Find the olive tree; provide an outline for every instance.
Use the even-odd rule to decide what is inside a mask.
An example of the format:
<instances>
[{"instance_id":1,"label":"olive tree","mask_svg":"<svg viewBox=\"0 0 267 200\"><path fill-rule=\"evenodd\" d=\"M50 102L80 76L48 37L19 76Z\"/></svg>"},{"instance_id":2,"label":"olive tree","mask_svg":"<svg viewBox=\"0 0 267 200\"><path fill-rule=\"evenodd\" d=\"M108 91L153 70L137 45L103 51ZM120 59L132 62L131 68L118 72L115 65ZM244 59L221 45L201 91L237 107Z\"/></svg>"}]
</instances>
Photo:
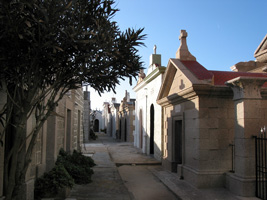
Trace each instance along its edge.
<instances>
[{"instance_id":1,"label":"olive tree","mask_svg":"<svg viewBox=\"0 0 267 200\"><path fill-rule=\"evenodd\" d=\"M58 103L68 91L88 85L101 93L105 91L115 91L115 87L124 77L128 77L131 83L132 77L136 77L142 66L141 58L138 54L138 47L143 45L144 34L142 28L135 30L130 28L125 31L121 31L116 23L112 18L118 10L114 5L114 0L2 0L0 6L0 89L7 94L7 103L0 111L0 125L3 131L0 132L1 146L4 142L4 138L11 140L6 146L4 170L4 192L7 200L12 199L18 199L24 183L26 173L30 163L35 142L39 131ZM31 115L35 116L36 124L30 133L26 134L26 127L27 121Z\"/></svg>"}]
</instances>

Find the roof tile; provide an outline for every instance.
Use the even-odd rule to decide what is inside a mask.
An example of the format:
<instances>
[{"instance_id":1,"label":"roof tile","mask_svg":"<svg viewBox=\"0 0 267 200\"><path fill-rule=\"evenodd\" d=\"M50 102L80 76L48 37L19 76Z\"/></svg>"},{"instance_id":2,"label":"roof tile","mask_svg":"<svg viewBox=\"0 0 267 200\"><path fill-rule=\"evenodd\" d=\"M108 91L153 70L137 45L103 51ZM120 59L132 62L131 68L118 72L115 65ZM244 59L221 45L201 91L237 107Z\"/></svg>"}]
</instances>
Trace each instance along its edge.
<instances>
[{"instance_id":1,"label":"roof tile","mask_svg":"<svg viewBox=\"0 0 267 200\"><path fill-rule=\"evenodd\" d=\"M224 86L226 81L230 80L234 78L242 76L249 77L266 77L267 79L267 73L260 73L242 72L222 71L216 71L208 70L196 61L187 61L181 60L181 61L185 67L186 67L200 80L205 80L212 79L212 77L214 81L214 85L220 86ZM263 86L263 87L267 87L267 83L266 82Z\"/></svg>"},{"instance_id":2,"label":"roof tile","mask_svg":"<svg viewBox=\"0 0 267 200\"><path fill-rule=\"evenodd\" d=\"M204 80L211 79L213 75L204 67L196 61L187 61L181 60L181 61L183 64L184 65L200 80Z\"/></svg>"}]
</instances>

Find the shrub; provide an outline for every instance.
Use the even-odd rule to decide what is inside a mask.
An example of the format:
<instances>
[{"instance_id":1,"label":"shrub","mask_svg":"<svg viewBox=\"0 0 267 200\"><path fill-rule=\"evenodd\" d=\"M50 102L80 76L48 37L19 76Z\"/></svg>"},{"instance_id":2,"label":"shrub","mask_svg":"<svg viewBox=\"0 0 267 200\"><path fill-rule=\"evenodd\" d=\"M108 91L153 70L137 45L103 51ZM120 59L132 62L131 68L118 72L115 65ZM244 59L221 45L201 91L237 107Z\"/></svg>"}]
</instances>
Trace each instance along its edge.
<instances>
[{"instance_id":1,"label":"shrub","mask_svg":"<svg viewBox=\"0 0 267 200\"><path fill-rule=\"evenodd\" d=\"M91 177L94 172L91 168L91 167L95 166L95 164L92 158L84 156L81 152L74 150L72 155L67 153L62 149L61 149L58 157L56 163L56 165L63 165L74 180L75 184L86 184L91 182Z\"/></svg>"},{"instance_id":2,"label":"shrub","mask_svg":"<svg viewBox=\"0 0 267 200\"><path fill-rule=\"evenodd\" d=\"M45 198L49 198L53 197L59 193L60 189L65 188L65 187L72 188L74 184L74 180L73 179L66 170L63 165L59 164L53 168L53 169L47 173L44 173L41 177L36 179L34 193L35 199Z\"/></svg>"},{"instance_id":3,"label":"shrub","mask_svg":"<svg viewBox=\"0 0 267 200\"><path fill-rule=\"evenodd\" d=\"M100 129L100 131L106 133L107 131L105 127L104 129Z\"/></svg>"},{"instance_id":4,"label":"shrub","mask_svg":"<svg viewBox=\"0 0 267 200\"><path fill-rule=\"evenodd\" d=\"M72 161L77 164L82 166L86 166L93 167L96 165L93 159L90 157L85 156L80 152L76 150L74 150L72 156Z\"/></svg>"}]
</instances>

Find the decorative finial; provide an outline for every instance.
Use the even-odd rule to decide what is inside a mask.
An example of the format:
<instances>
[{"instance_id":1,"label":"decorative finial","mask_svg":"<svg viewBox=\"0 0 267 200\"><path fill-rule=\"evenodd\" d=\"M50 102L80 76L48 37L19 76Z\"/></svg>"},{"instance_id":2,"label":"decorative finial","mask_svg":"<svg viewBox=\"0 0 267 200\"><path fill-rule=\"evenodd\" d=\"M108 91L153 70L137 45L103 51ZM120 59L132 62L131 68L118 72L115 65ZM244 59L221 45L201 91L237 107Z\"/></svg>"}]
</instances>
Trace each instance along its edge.
<instances>
[{"instance_id":1,"label":"decorative finial","mask_svg":"<svg viewBox=\"0 0 267 200\"><path fill-rule=\"evenodd\" d=\"M196 59L189 51L187 46L187 42L186 39L188 34L187 34L186 30L181 30L179 38L180 42L180 46L176 53L176 58L180 59L181 60L189 60L196 61Z\"/></svg>"},{"instance_id":2,"label":"decorative finial","mask_svg":"<svg viewBox=\"0 0 267 200\"><path fill-rule=\"evenodd\" d=\"M157 46L155 44L153 50L154 50L154 54L156 54L156 52Z\"/></svg>"}]
</instances>

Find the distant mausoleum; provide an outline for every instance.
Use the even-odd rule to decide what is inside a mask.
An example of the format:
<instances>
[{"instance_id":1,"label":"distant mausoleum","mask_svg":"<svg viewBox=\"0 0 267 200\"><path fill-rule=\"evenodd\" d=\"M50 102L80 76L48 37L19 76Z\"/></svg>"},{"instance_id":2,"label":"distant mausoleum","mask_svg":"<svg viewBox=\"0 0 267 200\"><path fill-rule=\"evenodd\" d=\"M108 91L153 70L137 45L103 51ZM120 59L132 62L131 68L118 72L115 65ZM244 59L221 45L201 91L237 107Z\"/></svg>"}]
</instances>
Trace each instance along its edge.
<instances>
[{"instance_id":1,"label":"distant mausoleum","mask_svg":"<svg viewBox=\"0 0 267 200\"><path fill-rule=\"evenodd\" d=\"M134 145L139 148L145 153L149 155L153 155L156 159L160 161L162 157L162 119L162 111L161 106L156 103L158 93L162 83L163 77L166 67L161 66L161 55L156 53L156 44L154 47L154 54L150 54L150 64L146 75L143 70L140 70L137 85L133 89L136 93L136 100L135 111L136 115L135 122Z\"/></svg>"},{"instance_id":2,"label":"distant mausoleum","mask_svg":"<svg viewBox=\"0 0 267 200\"><path fill-rule=\"evenodd\" d=\"M135 124L134 125L135 117L135 99L130 99L130 93L127 92L127 89L125 92L125 96L121 102L118 113L118 124L117 139L127 142L134 142L134 138Z\"/></svg>"}]
</instances>

